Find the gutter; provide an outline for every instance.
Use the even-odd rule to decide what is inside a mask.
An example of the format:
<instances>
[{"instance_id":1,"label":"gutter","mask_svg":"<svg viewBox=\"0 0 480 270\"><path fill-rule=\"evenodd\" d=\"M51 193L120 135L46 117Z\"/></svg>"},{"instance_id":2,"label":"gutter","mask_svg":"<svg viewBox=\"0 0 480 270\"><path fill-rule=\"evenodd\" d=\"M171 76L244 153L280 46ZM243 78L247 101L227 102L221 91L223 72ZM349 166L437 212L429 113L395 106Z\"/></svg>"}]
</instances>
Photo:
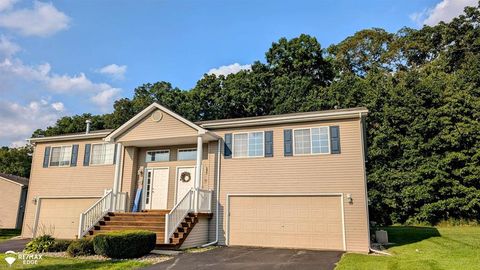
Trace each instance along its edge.
<instances>
[{"instance_id":1,"label":"gutter","mask_svg":"<svg viewBox=\"0 0 480 270\"><path fill-rule=\"evenodd\" d=\"M102 132L85 134L65 135L56 136L44 137L32 138L26 140L31 143L42 142L59 141L63 141L79 139L80 139L103 138L109 134L110 134L110 131L106 132Z\"/></svg>"},{"instance_id":2,"label":"gutter","mask_svg":"<svg viewBox=\"0 0 480 270\"><path fill-rule=\"evenodd\" d=\"M217 166L216 193L216 212L215 216L216 220L216 229L215 240L212 242L203 245L200 247L205 247L217 244L219 239L219 208L220 202L219 204L220 190L220 185L219 187L220 179L220 171L221 151L221 145L222 139L218 139L217 160Z\"/></svg>"}]
</instances>

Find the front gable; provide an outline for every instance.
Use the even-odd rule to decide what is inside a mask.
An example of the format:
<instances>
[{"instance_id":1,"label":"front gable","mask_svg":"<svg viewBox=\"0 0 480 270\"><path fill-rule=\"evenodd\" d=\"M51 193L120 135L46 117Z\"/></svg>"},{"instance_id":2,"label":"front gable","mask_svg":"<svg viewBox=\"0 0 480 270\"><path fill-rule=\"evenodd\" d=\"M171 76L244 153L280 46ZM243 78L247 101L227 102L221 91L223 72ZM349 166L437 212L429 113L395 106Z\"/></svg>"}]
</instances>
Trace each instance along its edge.
<instances>
[{"instance_id":1,"label":"front gable","mask_svg":"<svg viewBox=\"0 0 480 270\"><path fill-rule=\"evenodd\" d=\"M121 143L125 145L144 145L155 143L158 145L159 140L165 143L196 143L196 137L200 135L207 139L218 139L215 135L172 111L156 103L153 103L107 136L104 140L111 143Z\"/></svg>"},{"instance_id":2,"label":"front gable","mask_svg":"<svg viewBox=\"0 0 480 270\"><path fill-rule=\"evenodd\" d=\"M145 140L164 139L180 137L194 136L198 135L198 131L192 127L173 117L167 113L159 109L157 109L149 113L127 130L117 137L118 142L136 141Z\"/></svg>"}]
</instances>

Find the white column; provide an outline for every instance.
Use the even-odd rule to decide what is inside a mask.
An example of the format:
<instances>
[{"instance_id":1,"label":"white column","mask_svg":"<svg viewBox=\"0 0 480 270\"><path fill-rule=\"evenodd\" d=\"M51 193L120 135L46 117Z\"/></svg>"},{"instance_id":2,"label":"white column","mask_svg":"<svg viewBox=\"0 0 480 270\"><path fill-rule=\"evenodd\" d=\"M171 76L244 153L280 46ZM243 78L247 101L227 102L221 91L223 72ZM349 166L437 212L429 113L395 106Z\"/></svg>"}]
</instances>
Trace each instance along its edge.
<instances>
[{"instance_id":1,"label":"white column","mask_svg":"<svg viewBox=\"0 0 480 270\"><path fill-rule=\"evenodd\" d=\"M194 196L194 212L198 214L198 206L199 202L198 189L200 188L201 184L202 163L203 149L203 142L202 137L200 134L197 138L197 155L195 171L195 176L194 189L195 187Z\"/></svg>"},{"instance_id":2,"label":"white column","mask_svg":"<svg viewBox=\"0 0 480 270\"><path fill-rule=\"evenodd\" d=\"M116 145L115 168L114 181L112 191L111 207L111 211L115 211L116 209L116 203L117 195L119 191L120 183L121 179L120 178L122 166L122 159L121 161L122 153L122 146L119 142Z\"/></svg>"},{"instance_id":3,"label":"white column","mask_svg":"<svg viewBox=\"0 0 480 270\"><path fill-rule=\"evenodd\" d=\"M200 134L197 138L197 156L196 160L195 177L195 181L194 185L195 189L196 189L200 188L201 182L201 175L202 169L201 171L202 164L202 160L203 152L202 154L203 148L203 142L202 137Z\"/></svg>"}]
</instances>

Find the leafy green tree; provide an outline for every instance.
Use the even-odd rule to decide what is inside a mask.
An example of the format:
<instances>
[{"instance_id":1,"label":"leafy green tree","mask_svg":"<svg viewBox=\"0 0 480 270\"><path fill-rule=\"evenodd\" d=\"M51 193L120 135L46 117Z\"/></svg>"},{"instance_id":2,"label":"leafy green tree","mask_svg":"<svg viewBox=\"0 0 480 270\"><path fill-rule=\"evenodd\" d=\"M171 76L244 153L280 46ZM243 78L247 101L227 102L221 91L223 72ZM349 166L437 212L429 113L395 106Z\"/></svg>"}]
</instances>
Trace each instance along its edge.
<instances>
[{"instance_id":1,"label":"leafy green tree","mask_svg":"<svg viewBox=\"0 0 480 270\"><path fill-rule=\"evenodd\" d=\"M30 175L30 170L32 159L32 152L33 150L31 146L26 146L24 147L15 148L3 147L0 148L0 172L14 175L28 178Z\"/></svg>"}]
</instances>

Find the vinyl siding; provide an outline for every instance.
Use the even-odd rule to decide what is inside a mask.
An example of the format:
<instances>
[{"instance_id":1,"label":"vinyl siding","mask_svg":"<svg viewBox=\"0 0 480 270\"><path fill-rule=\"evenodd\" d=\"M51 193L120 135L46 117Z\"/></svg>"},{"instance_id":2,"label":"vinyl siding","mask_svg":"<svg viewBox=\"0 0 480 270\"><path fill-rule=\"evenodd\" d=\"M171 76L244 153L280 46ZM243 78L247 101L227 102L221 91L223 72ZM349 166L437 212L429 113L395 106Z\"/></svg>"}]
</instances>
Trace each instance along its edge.
<instances>
[{"instance_id":1,"label":"vinyl siding","mask_svg":"<svg viewBox=\"0 0 480 270\"><path fill-rule=\"evenodd\" d=\"M4 180L0 177L0 196L1 200L0 207L0 228L9 229L16 228L17 219L22 188L20 185Z\"/></svg>"},{"instance_id":2,"label":"vinyl siding","mask_svg":"<svg viewBox=\"0 0 480 270\"><path fill-rule=\"evenodd\" d=\"M166 113L163 113L163 117L161 121L157 122L153 121L150 114L136 124L119 137L117 141L121 142L131 141L150 140L166 138L172 138L186 136L197 136L197 131L191 127L183 123Z\"/></svg>"},{"instance_id":3,"label":"vinyl siding","mask_svg":"<svg viewBox=\"0 0 480 270\"><path fill-rule=\"evenodd\" d=\"M193 229L188 235L187 239L184 242L181 247L181 249L185 249L195 247L199 247L204 244L208 243L208 241L209 219L205 217L200 217L198 222Z\"/></svg>"},{"instance_id":4,"label":"vinyl siding","mask_svg":"<svg viewBox=\"0 0 480 270\"><path fill-rule=\"evenodd\" d=\"M31 237L36 205L33 201L35 197L44 196L103 196L105 189L111 189L113 184L114 172L114 165L97 165L83 166L83 160L85 148L85 144L102 143L102 139L91 139L87 140L77 140L73 141L37 143L34 150L28 194L26 204L26 209L22 233L22 237ZM50 146L72 145L73 144L79 144L78 158L76 167L53 167L43 168L43 158L45 147Z\"/></svg>"},{"instance_id":5,"label":"vinyl siding","mask_svg":"<svg viewBox=\"0 0 480 270\"><path fill-rule=\"evenodd\" d=\"M367 222L364 169L362 155L361 128L359 118L350 120L327 121L306 123L257 127L214 131L223 138L225 133L233 133L243 131L250 131L273 130L274 142L274 156L270 158L261 158L221 159L220 200L220 244L225 244L225 232L226 228L225 211L227 194L244 193L335 193L352 194L353 200L352 205L344 201L346 240L346 250L351 251L367 252L369 247L369 236ZM340 125L341 154L315 155L284 157L283 130L306 127L329 126ZM210 231L210 241L215 238L215 222L211 222ZM216 149L216 143L210 143L211 150ZM210 181L209 188L214 189L214 181ZM214 154L210 151L209 157L213 158Z\"/></svg>"}]
</instances>

